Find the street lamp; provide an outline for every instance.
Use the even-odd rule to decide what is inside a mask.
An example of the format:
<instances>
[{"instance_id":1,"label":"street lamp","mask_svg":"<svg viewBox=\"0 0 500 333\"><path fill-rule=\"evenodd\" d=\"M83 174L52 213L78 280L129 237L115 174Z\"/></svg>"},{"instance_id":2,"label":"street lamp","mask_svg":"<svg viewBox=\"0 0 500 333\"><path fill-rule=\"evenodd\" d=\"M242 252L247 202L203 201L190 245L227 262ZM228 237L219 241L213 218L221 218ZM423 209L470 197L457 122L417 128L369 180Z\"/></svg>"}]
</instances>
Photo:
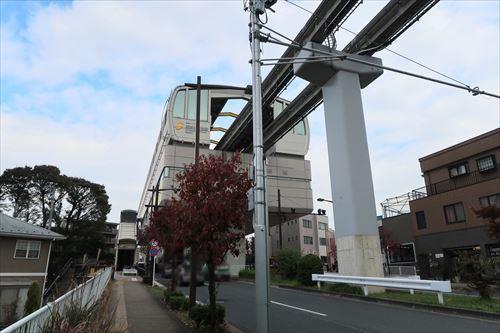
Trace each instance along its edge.
<instances>
[{"instance_id":1,"label":"street lamp","mask_svg":"<svg viewBox=\"0 0 500 333\"><path fill-rule=\"evenodd\" d=\"M329 202L333 204L333 201L328 199L321 198L317 198L317 201L320 202L325 202L323 201Z\"/></svg>"}]
</instances>

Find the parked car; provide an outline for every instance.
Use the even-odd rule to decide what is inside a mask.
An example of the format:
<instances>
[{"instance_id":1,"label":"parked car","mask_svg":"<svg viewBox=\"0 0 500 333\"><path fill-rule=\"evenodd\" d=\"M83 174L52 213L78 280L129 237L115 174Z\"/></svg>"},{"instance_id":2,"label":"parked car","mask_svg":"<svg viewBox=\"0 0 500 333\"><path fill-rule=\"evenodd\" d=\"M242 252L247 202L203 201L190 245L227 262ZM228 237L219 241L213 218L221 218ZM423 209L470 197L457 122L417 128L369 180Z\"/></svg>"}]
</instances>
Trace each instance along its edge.
<instances>
[{"instance_id":1,"label":"parked car","mask_svg":"<svg viewBox=\"0 0 500 333\"><path fill-rule=\"evenodd\" d=\"M229 267L226 263L221 265L217 266L215 270L216 281L228 281L230 278L230 272ZM202 267L202 272L205 278L205 280L208 280L208 268L206 264Z\"/></svg>"},{"instance_id":2,"label":"parked car","mask_svg":"<svg viewBox=\"0 0 500 333\"><path fill-rule=\"evenodd\" d=\"M190 266L188 262L186 262L179 267L178 272L178 277L179 285L184 286L186 286L190 284L191 277L191 273ZM203 285L205 280L201 271L200 269L197 273L197 285Z\"/></svg>"},{"instance_id":3,"label":"parked car","mask_svg":"<svg viewBox=\"0 0 500 333\"><path fill-rule=\"evenodd\" d=\"M125 266L122 273L125 277L125 275L130 275L137 276L137 269L134 268L130 266Z\"/></svg>"}]
</instances>

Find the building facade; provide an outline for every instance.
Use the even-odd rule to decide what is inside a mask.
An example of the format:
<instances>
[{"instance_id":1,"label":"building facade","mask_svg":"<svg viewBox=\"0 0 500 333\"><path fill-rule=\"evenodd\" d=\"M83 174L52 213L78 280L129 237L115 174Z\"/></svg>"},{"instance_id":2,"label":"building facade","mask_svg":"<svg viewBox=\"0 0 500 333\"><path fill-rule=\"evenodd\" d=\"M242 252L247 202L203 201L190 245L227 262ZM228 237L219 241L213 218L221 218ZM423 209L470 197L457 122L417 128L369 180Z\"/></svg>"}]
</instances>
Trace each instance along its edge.
<instances>
[{"instance_id":1,"label":"building facade","mask_svg":"<svg viewBox=\"0 0 500 333\"><path fill-rule=\"evenodd\" d=\"M282 249L293 249L299 251L302 255L313 254L319 256L326 265L329 261L328 258L331 248L330 244L334 239L334 231L328 227L328 217L325 215L311 214L299 218L287 221L282 223ZM270 228L270 242L271 256L276 257L280 251L280 243L279 226L277 225Z\"/></svg>"},{"instance_id":2,"label":"building facade","mask_svg":"<svg viewBox=\"0 0 500 333\"><path fill-rule=\"evenodd\" d=\"M39 285L41 292L40 299L42 297L45 287L48 265L53 241L64 239L65 237L57 233L0 213L0 326L13 322L23 317L24 313L24 307L27 297L28 290L31 284L35 282Z\"/></svg>"},{"instance_id":3,"label":"building facade","mask_svg":"<svg viewBox=\"0 0 500 333\"><path fill-rule=\"evenodd\" d=\"M424 188L413 191L413 200L409 202L411 214L411 225L416 244L416 249L421 277L434 276L438 274L445 278L454 278L450 262L460 251L476 251L486 256L500 256L500 244L488 233L486 220L477 217L473 209L491 205L500 205L500 170L499 166L500 156L500 128L496 129L419 159L421 169L425 182ZM439 272L435 272L435 267L441 267Z\"/></svg>"},{"instance_id":4,"label":"building facade","mask_svg":"<svg viewBox=\"0 0 500 333\"><path fill-rule=\"evenodd\" d=\"M131 266L138 261L137 240L137 212L134 210L123 210L120 214L120 222L118 232L115 261L115 270L120 271L126 266Z\"/></svg>"}]
</instances>

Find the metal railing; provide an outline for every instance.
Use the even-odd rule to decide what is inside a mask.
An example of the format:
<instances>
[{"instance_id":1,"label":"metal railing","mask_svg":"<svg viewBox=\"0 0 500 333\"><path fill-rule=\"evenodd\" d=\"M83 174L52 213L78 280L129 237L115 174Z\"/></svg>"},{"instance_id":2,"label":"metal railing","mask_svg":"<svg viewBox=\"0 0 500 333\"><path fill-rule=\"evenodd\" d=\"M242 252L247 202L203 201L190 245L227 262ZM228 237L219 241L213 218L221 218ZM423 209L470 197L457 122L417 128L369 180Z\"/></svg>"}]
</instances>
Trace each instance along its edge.
<instances>
[{"instance_id":1,"label":"metal railing","mask_svg":"<svg viewBox=\"0 0 500 333\"><path fill-rule=\"evenodd\" d=\"M413 200L418 199L426 196L430 196L443 193L461 188L472 185L482 182L500 178L500 164L497 164L495 169L490 171L482 172L476 171L449 179L428 185L418 189L412 191L412 193L417 193L420 195L411 199Z\"/></svg>"},{"instance_id":2,"label":"metal railing","mask_svg":"<svg viewBox=\"0 0 500 333\"><path fill-rule=\"evenodd\" d=\"M417 276L416 266L409 266L411 265L405 266L389 265L389 270L388 275L391 276Z\"/></svg>"},{"instance_id":3,"label":"metal railing","mask_svg":"<svg viewBox=\"0 0 500 333\"><path fill-rule=\"evenodd\" d=\"M46 305L2 330L0 333L14 333L12 332L34 333L41 332L43 328L54 313L61 313L72 304L76 303L86 307L92 306L100 298L110 279L113 271L112 267L108 267L98 273L93 277L70 291L53 302L50 302Z\"/></svg>"},{"instance_id":4,"label":"metal railing","mask_svg":"<svg viewBox=\"0 0 500 333\"><path fill-rule=\"evenodd\" d=\"M412 295L415 290L432 291L437 292L438 300L439 304L444 304L443 292L451 292L451 285L450 281L421 280L409 278L385 278L373 277L351 276L346 276L330 273L323 274L312 274L312 280L317 281L319 289L321 282L332 283L344 283L362 286L365 297L369 294L368 286L384 287L388 288L409 290Z\"/></svg>"}]
</instances>

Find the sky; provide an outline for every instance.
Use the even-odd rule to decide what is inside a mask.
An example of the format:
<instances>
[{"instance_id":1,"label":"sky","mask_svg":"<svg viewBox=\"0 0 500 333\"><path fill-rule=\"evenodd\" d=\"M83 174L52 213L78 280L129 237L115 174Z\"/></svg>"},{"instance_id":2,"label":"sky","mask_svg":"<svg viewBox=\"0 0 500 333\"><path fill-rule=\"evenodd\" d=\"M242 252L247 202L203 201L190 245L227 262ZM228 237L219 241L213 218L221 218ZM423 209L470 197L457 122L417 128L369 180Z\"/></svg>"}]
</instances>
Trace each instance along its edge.
<instances>
[{"instance_id":1,"label":"sky","mask_svg":"<svg viewBox=\"0 0 500 333\"><path fill-rule=\"evenodd\" d=\"M137 209L158 134L164 104L174 86L194 81L199 74L205 83L245 86L251 84L250 51L248 39L248 13L243 12L243 1L51 1L27 2L1 0L0 5L0 171L17 166L47 164L57 165L65 175L81 177L105 185L113 207L107 220L117 222L122 209ZM381 212L378 204L387 198L405 193L424 185L419 166L418 158L500 126L500 103L498 99L472 95L464 91L386 71L383 75L362 91L362 95L377 208ZM500 1L441 1L388 48L474 87L500 94ZM319 108L309 116L312 140L306 158L311 161L313 197L331 198L323 107ZM280 0L269 15L268 27L294 38L311 14ZM364 1L342 26L357 33L385 5L387 1ZM382 59L384 65L439 78L436 74L386 50L374 54ZM291 100L307 83L297 78L282 96ZM284 50L282 46L263 44L263 57L279 57ZM341 28L335 35L341 50L354 36ZM319 1L295 1L310 10L316 9ZM315 202L315 208L323 208L332 217L331 204Z\"/></svg>"}]
</instances>

